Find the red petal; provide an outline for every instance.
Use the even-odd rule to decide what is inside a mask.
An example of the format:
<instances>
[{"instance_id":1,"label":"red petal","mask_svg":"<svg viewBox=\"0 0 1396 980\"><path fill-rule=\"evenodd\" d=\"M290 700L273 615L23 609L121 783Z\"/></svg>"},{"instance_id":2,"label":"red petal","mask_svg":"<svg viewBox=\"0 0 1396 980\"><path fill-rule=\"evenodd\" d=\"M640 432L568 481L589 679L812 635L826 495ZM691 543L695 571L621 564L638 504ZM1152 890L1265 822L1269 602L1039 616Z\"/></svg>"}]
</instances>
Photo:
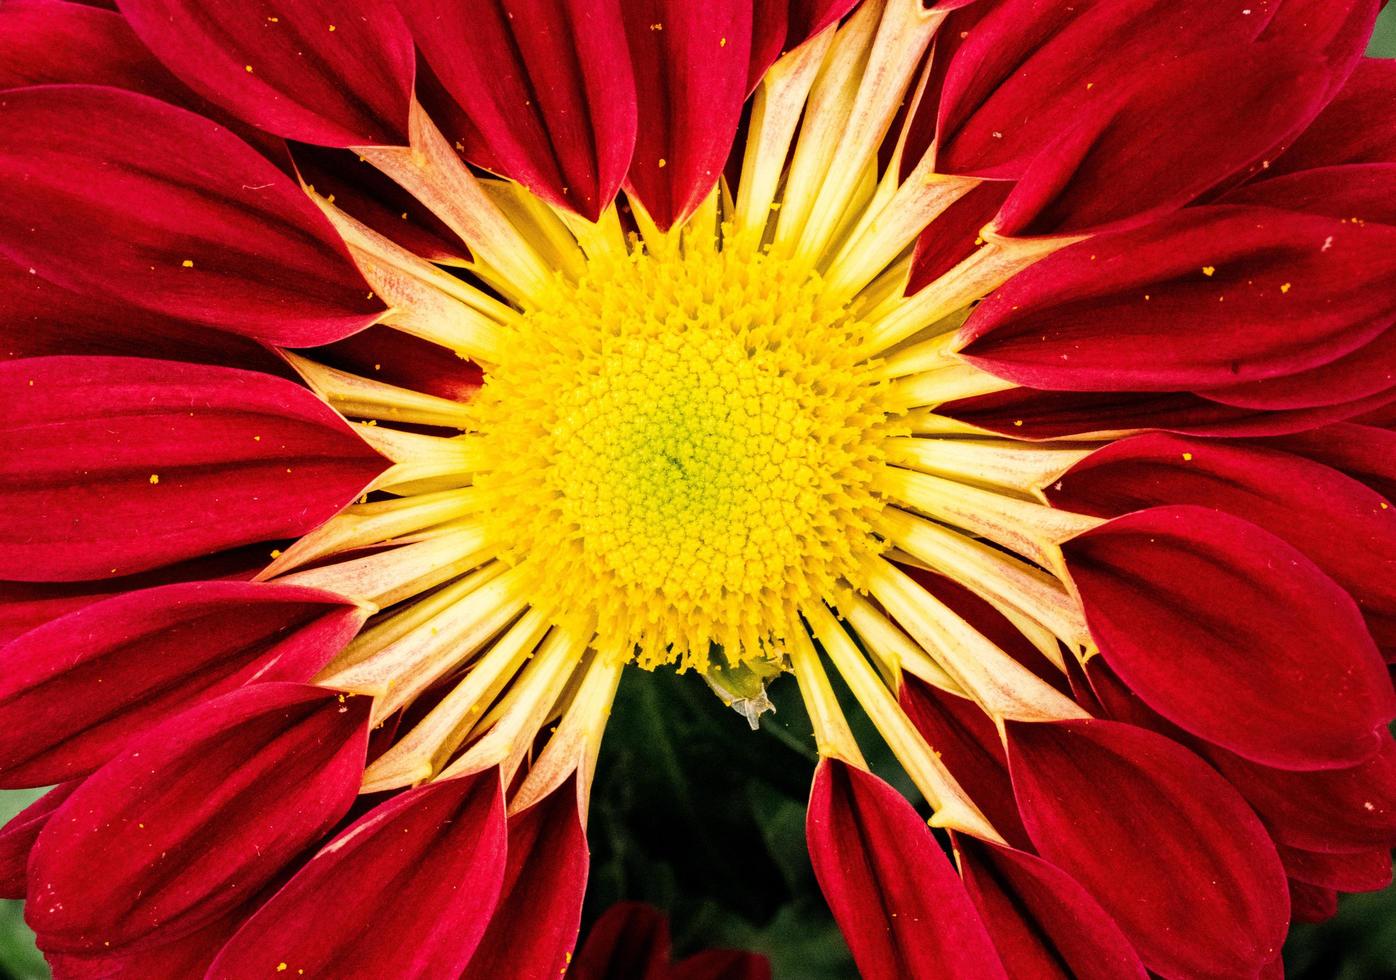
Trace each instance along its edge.
<instances>
[{"instance_id":1,"label":"red petal","mask_svg":"<svg viewBox=\"0 0 1396 980\"><path fill-rule=\"evenodd\" d=\"M753 0L712 0L698 5L688 0L633 0L622 7L638 86L638 131L634 155L626 181L627 192L635 194L658 226L664 230L686 218L715 187L731 150L745 100L753 24Z\"/></svg>"},{"instance_id":2,"label":"red petal","mask_svg":"<svg viewBox=\"0 0 1396 980\"><path fill-rule=\"evenodd\" d=\"M1380 752L1368 761L1352 768L1306 772L1280 770L1253 763L1219 749L1207 749L1208 757L1255 809L1276 841L1289 846L1326 853L1339 853L1396 846L1396 740L1386 735Z\"/></svg>"},{"instance_id":3,"label":"red petal","mask_svg":"<svg viewBox=\"0 0 1396 980\"><path fill-rule=\"evenodd\" d=\"M1289 885L1294 921L1305 923L1320 923L1332 918L1337 912L1337 896L1334 890L1311 885L1291 879Z\"/></svg>"},{"instance_id":4,"label":"red petal","mask_svg":"<svg viewBox=\"0 0 1396 980\"><path fill-rule=\"evenodd\" d=\"M623 902L612 905L592 926L582 947L574 958L568 971L568 980L611 980L622 977L638 980L665 980L670 954L670 940L668 922L662 913L651 906L635 902Z\"/></svg>"},{"instance_id":5,"label":"red petal","mask_svg":"<svg viewBox=\"0 0 1396 980\"><path fill-rule=\"evenodd\" d=\"M1110 518L1149 507L1170 504L1187 504L1219 509L1257 525L1299 549L1356 599L1374 634L1396 636L1396 510L1377 492L1321 463L1259 446L1245 447L1147 434L1099 449L1046 491L1054 505L1081 513ZM1346 666L1355 682L1364 679L1374 691L1386 686L1385 672L1364 660ZM1325 658L1335 651L1326 646Z\"/></svg>"},{"instance_id":6,"label":"red petal","mask_svg":"<svg viewBox=\"0 0 1396 980\"><path fill-rule=\"evenodd\" d=\"M900 980L907 977L982 978L1006 976L988 935L963 886L929 829L910 804L879 778L837 760L824 759L816 771L807 820L807 836L815 874L863 976L869 980Z\"/></svg>"},{"instance_id":7,"label":"red petal","mask_svg":"<svg viewBox=\"0 0 1396 980\"><path fill-rule=\"evenodd\" d=\"M1224 204L1255 205L1322 215L1355 224L1373 222L1396 225L1396 203L1391 192L1396 182L1396 162L1348 164L1301 171L1243 185L1227 193L1217 202Z\"/></svg>"},{"instance_id":8,"label":"red petal","mask_svg":"<svg viewBox=\"0 0 1396 980\"><path fill-rule=\"evenodd\" d=\"M315 360L321 363L400 387L459 401L468 401L483 384L483 374L477 366L464 360L452 350L386 326L374 326L351 337L315 351Z\"/></svg>"},{"instance_id":9,"label":"red petal","mask_svg":"<svg viewBox=\"0 0 1396 980\"><path fill-rule=\"evenodd\" d=\"M1122 517L1069 541L1063 549L1093 636L1108 664L1147 704L1184 729L1256 761L1287 768L1336 768L1366 760L1379 748L1382 728L1396 713L1396 699L1382 661L1351 597L1299 551L1253 523L1202 506L1161 506Z\"/></svg>"},{"instance_id":10,"label":"red petal","mask_svg":"<svg viewBox=\"0 0 1396 980\"><path fill-rule=\"evenodd\" d=\"M1375 338L1396 320L1396 299L1378 285L1396 278L1396 229L1262 209L1207 208L1190 210L1132 232L1093 239L1059 252L1014 278L980 305L962 329L967 359L992 373L1030 387L1084 391L1177 391L1229 386L1255 379L1282 376L1331 362Z\"/></svg>"},{"instance_id":11,"label":"red petal","mask_svg":"<svg viewBox=\"0 0 1396 980\"><path fill-rule=\"evenodd\" d=\"M237 581L251 580L268 562L268 552L259 545L225 552L131 576L107 579L100 582L44 583L0 582L0 643L6 643L39 626L104 599L136 590L174 583L218 579Z\"/></svg>"},{"instance_id":12,"label":"red petal","mask_svg":"<svg viewBox=\"0 0 1396 980\"><path fill-rule=\"evenodd\" d=\"M1133 726L1093 719L1039 724L1007 723L1009 759L1024 821L1042 856L1079 881L1113 917L1151 971L1173 976L1252 975L1278 953L1289 922L1283 871L1263 827L1239 796L1205 763L1172 741Z\"/></svg>"},{"instance_id":13,"label":"red petal","mask_svg":"<svg viewBox=\"0 0 1396 980\"><path fill-rule=\"evenodd\" d=\"M1145 970L1138 956L1110 916L1075 880L1048 862L1026 852L957 836L956 841L966 886L985 923L1011 977L1059 977L1063 980L1120 980L1127 977L1145 978Z\"/></svg>"},{"instance_id":14,"label":"red petal","mask_svg":"<svg viewBox=\"0 0 1396 980\"><path fill-rule=\"evenodd\" d=\"M1036 0L1007 0L999 3L969 33L951 61L940 103L938 167L942 172L1011 179L1021 176L1028 163L1054 136L1077 121L1099 101L1142 77L1155 78L1177 55L1228 34L1240 42L1242 22L1221 16L1223 4L1192 4L1179 11L1176 4L1157 2L1070 5L1041 3Z\"/></svg>"},{"instance_id":15,"label":"red petal","mask_svg":"<svg viewBox=\"0 0 1396 980\"><path fill-rule=\"evenodd\" d=\"M24 898L27 890L27 867L29 855L36 840L51 815L81 784L76 780L55 787L40 797L0 828L0 899L18 900Z\"/></svg>"},{"instance_id":16,"label":"red petal","mask_svg":"<svg viewBox=\"0 0 1396 980\"><path fill-rule=\"evenodd\" d=\"M237 370L141 359L52 357L0 363L0 391L4 392L3 428L7 450L0 468L0 500L4 500L0 576L22 580L73 580L127 574L246 543L298 536L323 522L356 497L387 465L331 410L305 389L285 380Z\"/></svg>"},{"instance_id":17,"label":"red petal","mask_svg":"<svg viewBox=\"0 0 1396 980\"><path fill-rule=\"evenodd\" d=\"M1341 471L1366 484L1389 500L1396 499L1396 432L1369 425L1343 423L1289 436L1267 443L1304 456Z\"/></svg>"},{"instance_id":18,"label":"red petal","mask_svg":"<svg viewBox=\"0 0 1396 980\"><path fill-rule=\"evenodd\" d=\"M792 50L850 12L857 4L857 0L753 0L753 33L748 81L748 90L754 89L760 82L766 71L782 53Z\"/></svg>"},{"instance_id":19,"label":"red petal","mask_svg":"<svg viewBox=\"0 0 1396 980\"><path fill-rule=\"evenodd\" d=\"M121 751L130 739L197 701L215 697L251 681L308 681L354 636L368 612L339 597L315 590L257 583L205 582L160 587L108 599L46 624L0 649L5 672L0 688L0 786L44 786L91 772Z\"/></svg>"},{"instance_id":20,"label":"red petal","mask_svg":"<svg viewBox=\"0 0 1396 980\"><path fill-rule=\"evenodd\" d=\"M978 705L966 699L940 691L913 677L905 676L900 701L910 720L998 832L1016 847L1026 848L1030 845L1018 814L1004 751L994 724Z\"/></svg>"},{"instance_id":21,"label":"red petal","mask_svg":"<svg viewBox=\"0 0 1396 980\"><path fill-rule=\"evenodd\" d=\"M467 118L463 154L472 162L515 179L545 199L594 220L613 199L629 165L636 138L637 102L619 0L457 0L445 4L431 0L410 0L402 5L425 59Z\"/></svg>"},{"instance_id":22,"label":"red petal","mask_svg":"<svg viewBox=\"0 0 1396 980\"><path fill-rule=\"evenodd\" d=\"M1001 234L1012 236L1073 235L1136 226L1177 209L1236 174L1257 165L1307 124L1321 108L1332 75L1297 44L1291 51L1272 43L1245 48L1223 45L1167 61L1159 71L1137 77L1132 90L1100 99L1082 119L1046 147L1027 169L993 224Z\"/></svg>"},{"instance_id":23,"label":"red petal","mask_svg":"<svg viewBox=\"0 0 1396 980\"><path fill-rule=\"evenodd\" d=\"M346 699L332 691L296 684L272 683L247 686L176 716L133 743L130 749L90 777L48 821L31 856L27 917L46 952L105 951L135 944L154 945L210 923L273 878L283 865L327 831L347 811L356 794L365 757L369 698Z\"/></svg>"},{"instance_id":24,"label":"red petal","mask_svg":"<svg viewBox=\"0 0 1396 980\"><path fill-rule=\"evenodd\" d=\"M1224 406L1191 393L1163 392L1047 392L1021 387L985 396L949 403L936 409L941 414L991 431L1032 440L1047 440L1081 435L1158 429L1196 435L1245 437L1286 435L1351 418L1396 400L1390 392L1359 401L1316 409L1288 411L1265 411Z\"/></svg>"},{"instance_id":25,"label":"red petal","mask_svg":"<svg viewBox=\"0 0 1396 980\"><path fill-rule=\"evenodd\" d=\"M55 976L64 980L109 980L126 977L152 978L189 978L202 977L219 949L247 917L249 913L244 907L221 917L205 927L171 942L146 948L93 955L46 954Z\"/></svg>"},{"instance_id":26,"label":"red petal","mask_svg":"<svg viewBox=\"0 0 1396 980\"><path fill-rule=\"evenodd\" d=\"M1306 771L1281 770L1250 762L1217 746L1195 740L1152 711L1097 657L1088 662L1090 685L1114 719L1146 727L1191 746L1221 772L1259 816L1276 844L1324 853L1347 853L1396 845L1396 740L1383 733L1381 750L1372 758L1350 769Z\"/></svg>"},{"instance_id":27,"label":"red petal","mask_svg":"<svg viewBox=\"0 0 1396 980\"><path fill-rule=\"evenodd\" d=\"M1396 384L1396 326L1392 326L1365 345L1327 364L1285 377L1268 379L1202 392L1203 397L1226 404L1246 408L1277 409L1301 409L1342 404L1389 392Z\"/></svg>"},{"instance_id":28,"label":"red petal","mask_svg":"<svg viewBox=\"0 0 1396 980\"><path fill-rule=\"evenodd\" d=\"M412 89L414 56L410 37L393 5L376 0L301 0L289 5L257 0L119 0L121 11L149 49L194 90L258 127L281 136L305 142L337 146L405 143L408 109Z\"/></svg>"},{"instance_id":29,"label":"red petal","mask_svg":"<svg viewBox=\"0 0 1396 980\"><path fill-rule=\"evenodd\" d=\"M139 94L91 86L47 86L9 92L0 106L0 127L7 133L0 154L0 250L23 267L74 290L285 346L310 346L338 339L365 327L382 312L331 226L307 196L270 162L218 124Z\"/></svg>"},{"instance_id":30,"label":"red petal","mask_svg":"<svg viewBox=\"0 0 1396 980\"><path fill-rule=\"evenodd\" d=\"M0 10L0 89L57 83L96 84L128 89L179 104L193 95L160 64L140 42L123 18L112 11L56 0L8 0Z\"/></svg>"},{"instance_id":31,"label":"red petal","mask_svg":"<svg viewBox=\"0 0 1396 980\"><path fill-rule=\"evenodd\" d=\"M949 271L977 250L982 241L979 234L999 210L1014 186L1007 181L989 181L980 184L955 202L926 229L917 240L906 291L907 295L914 294Z\"/></svg>"},{"instance_id":32,"label":"red petal","mask_svg":"<svg viewBox=\"0 0 1396 980\"><path fill-rule=\"evenodd\" d=\"M771 980L772 974L770 961L762 955L734 950L707 950L689 957L674 965L668 976L668 980Z\"/></svg>"},{"instance_id":33,"label":"red petal","mask_svg":"<svg viewBox=\"0 0 1396 980\"><path fill-rule=\"evenodd\" d=\"M325 847L228 942L206 975L211 980L240 980L245 977L305 976L459 977L484 932L499 895L505 871L506 836L502 793L497 770L469 776L432 783L403 793L376 807Z\"/></svg>"},{"instance_id":34,"label":"red petal","mask_svg":"<svg viewBox=\"0 0 1396 980\"><path fill-rule=\"evenodd\" d=\"M1281 845L1276 848L1290 878L1314 885L1346 892L1362 892L1383 890L1392 883L1392 856L1389 848L1374 849L1347 854L1332 854L1302 850Z\"/></svg>"},{"instance_id":35,"label":"red petal","mask_svg":"<svg viewBox=\"0 0 1396 980\"><path fill-rule=\"evenodd\" d=\"M1336 97L1319 115L1309 127L1276 162L1270 173L1275 175L1341 164L1396 162L1396 61L1382 58L1363 58Z\"/></svg>"},{"instance_id":36,"label":"red petal","mask_svg":"<svg viewBox=\"0 0 1396 980\"><path fill-rule=\"evenodd\" d=\"M548 978L564 975L578 934L589 864L589 857L576 783L570 779L543 800L508 820L508 858L499 904L464 974L465 980L493 980L506 976Z\"/></svg>"},{"instance_id":37,"label":"red petal","mask_svg":"<svg viewBox=\"0 0 1396 980\"><path fill-rule=\"evenodd\" d=\"M295 145L293 152L296 168L303 181L341 210L420 257L436 262L459 263L470 258L469 249L432 211L357 154L313 145Z\"/></svg>"},{"instance_id":38,"label":"red petal","mask_svg":"<svg viewBox=\"0 0 1396 980\"><path fill-rule=\"evenodd\" d=\"M7 298L0 312L0 359L69 354L85 354L154 357L224 365L269 373L286 373L285 362L253 340L202 325L140 309L123 302L81 295L59 286L0 256L0 292Z\"/></svg>"}]
</instances>

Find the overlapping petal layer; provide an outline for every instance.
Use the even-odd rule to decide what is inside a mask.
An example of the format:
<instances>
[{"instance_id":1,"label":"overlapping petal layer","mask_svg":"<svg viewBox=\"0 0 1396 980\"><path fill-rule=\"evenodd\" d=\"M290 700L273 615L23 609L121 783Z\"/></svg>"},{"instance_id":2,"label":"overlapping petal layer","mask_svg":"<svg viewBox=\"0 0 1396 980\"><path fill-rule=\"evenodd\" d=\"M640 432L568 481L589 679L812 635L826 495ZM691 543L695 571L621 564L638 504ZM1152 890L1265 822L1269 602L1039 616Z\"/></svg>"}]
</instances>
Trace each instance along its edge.
<instances>
[{"instance_id":1,"label":"overlapping petal layer","mask_svg":"<svg viewBox=\"0 0 1396 980\"><path fill-rule=\"evenodd\" d=\"M299 535L317 526L362 492L387 465L336 414L300 386L259 373L146 359L54 357L10 361L0 366L6 408L3 422L10 451L0 473L0 496L4 499L2 576L25 581L70 581L128 574L244 544Z\"/></svg>"}]
</instances>

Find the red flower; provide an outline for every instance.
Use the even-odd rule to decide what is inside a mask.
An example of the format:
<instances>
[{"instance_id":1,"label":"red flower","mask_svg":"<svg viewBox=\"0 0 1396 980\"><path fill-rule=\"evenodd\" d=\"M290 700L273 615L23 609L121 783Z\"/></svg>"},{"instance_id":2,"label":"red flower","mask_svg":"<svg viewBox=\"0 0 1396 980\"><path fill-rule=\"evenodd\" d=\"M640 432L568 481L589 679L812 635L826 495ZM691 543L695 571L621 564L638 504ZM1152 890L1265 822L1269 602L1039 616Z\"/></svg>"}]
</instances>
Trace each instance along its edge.
<instances>
[{"instance_id":1,"label":"red flower","mask_svg":"<svg viewBox=\"0 0 1396 980\"><path fill-rule=\"evenodd\" d=\"M0 887L18 898L59 976L553 976L568 969L586 883L588 794L605 721L625 666L693 668L756 726L782 673L795 674L820 752L807 824L815 872L864 976L1258 976L1275 970L1289 920L1330 915L1338 892L1384 888L1396 832L1396 699L1386 661L1396 657L1396 114L1393 64L1362 59L1379 0L1118 0L1070 5L1030 0L490 0L483 2L120 0L117 11L55 0L10 0L0 8L0 389L7 451L1 464L0 787L56 786L0 833ZM760 978L767 966L748 954L706 953L670 968L663 921L625 906L599 923L571 974ZM868 770L825 670L839 674L954 843L948 858L911 803Z\"/></svg>"}]
</instances>

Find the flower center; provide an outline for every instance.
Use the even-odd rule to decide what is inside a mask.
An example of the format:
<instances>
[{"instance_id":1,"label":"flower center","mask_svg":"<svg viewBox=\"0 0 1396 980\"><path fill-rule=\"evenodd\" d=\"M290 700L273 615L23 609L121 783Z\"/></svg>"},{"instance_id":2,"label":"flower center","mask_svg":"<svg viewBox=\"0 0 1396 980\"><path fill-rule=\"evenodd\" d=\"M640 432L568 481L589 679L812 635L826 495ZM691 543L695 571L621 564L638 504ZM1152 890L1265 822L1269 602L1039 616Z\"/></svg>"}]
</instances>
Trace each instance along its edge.
<instances>
[{"instance_id":1,"label":"flower center","mask_svg":"<svg viewBox=\"0 0 1396 980\"><path fill-rule=\"evenodd\" d=\"M767 657L781 638L799 627L799 610L839 596L883 547L872 531L882 504L872 490L893 416L864 352L864 325L845 308L827 302L818 276L807 266L774 256L741 235L714 246L690 236L682 249L592 261L580 282L559 281L546 303L526 316L475 402L484 463L476 481L488 499L490 530L508 562L525 567L554 618L579 610L593 616L599 646L635 653L642 666L670 662L703 668L715 646L733 663Z\"/></svg>"}]
</instances>

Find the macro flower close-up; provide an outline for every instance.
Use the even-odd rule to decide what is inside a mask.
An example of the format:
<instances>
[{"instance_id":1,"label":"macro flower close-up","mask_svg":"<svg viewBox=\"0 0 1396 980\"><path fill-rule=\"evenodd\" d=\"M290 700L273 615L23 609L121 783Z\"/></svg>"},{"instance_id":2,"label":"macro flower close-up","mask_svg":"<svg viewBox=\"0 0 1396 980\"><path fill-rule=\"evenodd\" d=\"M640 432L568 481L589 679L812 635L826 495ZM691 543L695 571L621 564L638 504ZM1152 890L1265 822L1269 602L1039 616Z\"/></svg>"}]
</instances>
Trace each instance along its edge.
<instances>
[{"instance_id":1,"label":"macro flower close-up","mask_svg":"<svg viewBox=\"0 0 1396 980\"><path fill-rule=\"evenodd\" d=\"M25 944L36 977L682 980L1321 977L1285 939L1391 884L1396 798L1396 61L1369 55L1381 0L0 0L0 790L18 802L0 833L0 893ZM1396 932L1378 922L1341 976L1396 976Z\"/></svg>"}]
</instances>

